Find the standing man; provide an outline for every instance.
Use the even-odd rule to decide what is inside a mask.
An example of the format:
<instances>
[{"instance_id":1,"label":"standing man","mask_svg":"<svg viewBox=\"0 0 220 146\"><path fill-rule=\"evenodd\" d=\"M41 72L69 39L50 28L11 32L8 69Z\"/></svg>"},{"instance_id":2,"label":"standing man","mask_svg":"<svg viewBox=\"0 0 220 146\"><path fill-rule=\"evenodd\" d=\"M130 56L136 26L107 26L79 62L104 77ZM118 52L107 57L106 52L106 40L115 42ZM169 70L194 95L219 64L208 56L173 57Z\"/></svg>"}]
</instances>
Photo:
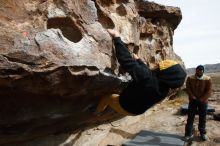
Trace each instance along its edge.
<instances>
[{"instance_id":1,"label":"standing man","mask_svg":"<svg viewBox=\"0 0 220 146\"><path fill-rule=\"evenodd\" d=\"M194 75L188 77L186 83L186 88L189 99L188 112L188 116L187 123L185 129L185 138L184 136L185 141L192 139L192 135L193 125L194 120L197 109L198 109L199 117L199 123L198 128L200 132L200 134L201 140L206 141L208 138L206 134L206 118L208 102L208 98L211 96L212 84L211 79L210 77L203 74L204 72L204 66L200 65L196 67L196 71Z\"/></svg>"}]
</instances>

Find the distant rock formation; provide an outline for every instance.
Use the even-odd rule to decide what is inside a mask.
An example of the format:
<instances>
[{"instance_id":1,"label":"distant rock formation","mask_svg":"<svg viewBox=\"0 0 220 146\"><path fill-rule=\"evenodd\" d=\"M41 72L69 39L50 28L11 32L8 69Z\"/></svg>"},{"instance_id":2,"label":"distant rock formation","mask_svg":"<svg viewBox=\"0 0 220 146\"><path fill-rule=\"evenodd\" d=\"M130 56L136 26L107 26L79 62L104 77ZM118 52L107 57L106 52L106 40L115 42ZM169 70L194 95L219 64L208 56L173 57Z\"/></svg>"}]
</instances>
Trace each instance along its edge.
<instances>
[{"instance_id":1,"label":"distant rock formation","mask_svg":"<svg viewBox=\"0 0 220 146\"><path fill-rule=\"evenodd\" d=\"M205 73L209 73L220 72L220 63L215 63L217 64L208 64L204 65L205 71ZM192 74L195 73L195 68L187 68L187 70L186 70L188 74Z\"/></svg>"},{"instance_id":2,"label":"distant rock formation","mask_svg":"<svg viewBox=\"0 0 220 146\"><path fill-rule=\"evenodd\" d=\"M114 28L120 31L122 39L128 46L129 50L136 53L148 64L153 64L164 59L173 59L181 61L180 57L175 54L173 50L173 35L175 29L181 21L182 17L180 9L175 7L167 7L146 1L136 0L35 0L31 1L25 0L1 0L0 5L0 93L1 100L0 105L0 145L19 142L45 135L79 129L83 127L90 126L99 121L113 120L121 117L117 114L113 113L107 116L95 117L85 111L91 104L95 104L103 95L113 93L119 93L129 81L129 76L123 73L119 68L112 46L112 41L105 28Z\"/></svg>"}]
</instances>

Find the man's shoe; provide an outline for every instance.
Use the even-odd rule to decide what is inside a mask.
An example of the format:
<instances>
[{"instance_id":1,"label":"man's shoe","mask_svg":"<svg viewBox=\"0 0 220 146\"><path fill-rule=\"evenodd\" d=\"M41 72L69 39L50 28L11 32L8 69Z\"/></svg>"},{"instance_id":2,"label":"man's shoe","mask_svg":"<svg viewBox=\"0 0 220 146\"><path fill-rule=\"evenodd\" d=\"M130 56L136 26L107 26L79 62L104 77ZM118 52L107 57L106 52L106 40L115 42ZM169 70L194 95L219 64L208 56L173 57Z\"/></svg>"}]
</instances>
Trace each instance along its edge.
<instances>
[{"instance_id":1,"label":"man's shoe","mask_svg":"<svg viewBox=\"0 0 220 146\"><path fill-rule=\"evenodd\" d=\"M208 136L205 134L201 134L201 136L200 136L202 141L207 141L208 140Z\"/></svg>"},{"instance_id":2,"label":"man's shoe","mask_svg":"<svg viewBox=\"0 0 220 146\"><path fill-rule=\"evenodd\" d=\"M185 136L181 139L186 142L192 141L193 137L194 136Z\"/></svg>"}]
</instances>

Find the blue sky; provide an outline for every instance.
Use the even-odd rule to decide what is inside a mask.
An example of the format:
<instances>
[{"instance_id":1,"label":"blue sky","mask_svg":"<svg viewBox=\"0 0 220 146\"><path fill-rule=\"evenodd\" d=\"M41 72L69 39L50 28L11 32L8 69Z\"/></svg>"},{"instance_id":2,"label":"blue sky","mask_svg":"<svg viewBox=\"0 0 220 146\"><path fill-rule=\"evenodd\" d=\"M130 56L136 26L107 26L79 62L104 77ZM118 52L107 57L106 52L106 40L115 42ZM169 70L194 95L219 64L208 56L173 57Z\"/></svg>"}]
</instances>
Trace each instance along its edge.
<instances>
[{"instance_id":1,"label":"blue sky","mask_svg":"<svg viewBox=\"0 0 220 146\"><path fill-rule=\"evenodd\" d=\"M209 0L211 1L203 0L151 0L157 3L169 6L175 6L180 7L182 12L183 18L181 22L177 28L174 33L174 51L181 57L185 64L187 68L194 67L200 64L211 64L220 63L220 15L219 17L220 11L220 0Z\"/></svg>"}]
</instances>

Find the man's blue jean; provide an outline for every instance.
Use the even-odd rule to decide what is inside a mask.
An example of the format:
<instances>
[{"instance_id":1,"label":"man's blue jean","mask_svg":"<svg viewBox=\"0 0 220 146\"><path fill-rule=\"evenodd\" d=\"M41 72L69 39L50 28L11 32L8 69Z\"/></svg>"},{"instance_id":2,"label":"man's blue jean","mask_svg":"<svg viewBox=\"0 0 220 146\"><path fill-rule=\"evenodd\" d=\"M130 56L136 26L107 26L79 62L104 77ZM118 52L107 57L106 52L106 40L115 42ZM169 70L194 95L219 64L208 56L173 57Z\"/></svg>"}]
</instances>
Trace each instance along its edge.
<instances>
[{"instance_id":1,"label":"man's blue jean","mask_svg":"<svg viewBox=\"0 0 220 146\"><path fill-rule=\"evenodd\" d=\"M206 134L206 122L207 108L208 104L206 103L202 103L198 100L193 100L189 102L188 109L188 116L187 123L185 129L185 136L191 136L192 134L193 128L193 124L195 116L198 110L199 118L199 123L198 128L200 132L200 134Z\"/></svg>"}]
</instances>

